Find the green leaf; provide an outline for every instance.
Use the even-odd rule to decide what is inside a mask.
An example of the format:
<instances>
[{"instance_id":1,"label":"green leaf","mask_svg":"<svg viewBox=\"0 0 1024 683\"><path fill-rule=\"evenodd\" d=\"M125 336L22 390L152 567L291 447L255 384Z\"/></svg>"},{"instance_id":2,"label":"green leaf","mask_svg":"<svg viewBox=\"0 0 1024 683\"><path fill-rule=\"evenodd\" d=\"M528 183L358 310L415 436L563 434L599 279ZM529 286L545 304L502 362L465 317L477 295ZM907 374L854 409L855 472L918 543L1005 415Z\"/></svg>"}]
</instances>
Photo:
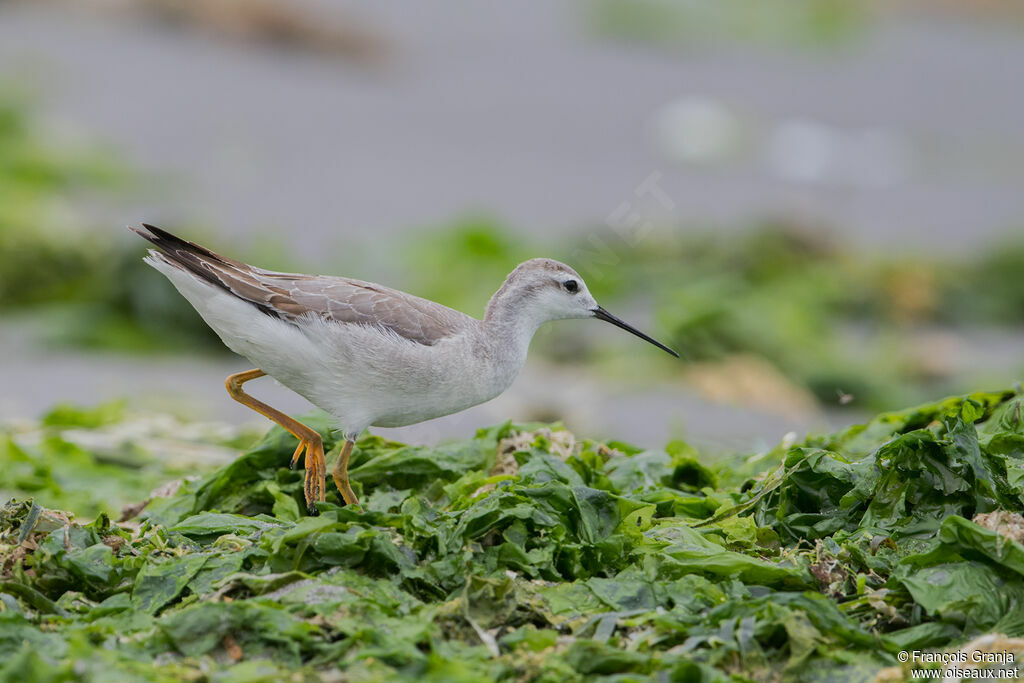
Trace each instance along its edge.
<instances>
[{"instance_id":1,"label":"green leaf","mask_svg":"<svg viewBox=\"0 0 1024 683\"><path fill-rule=\"evenodd\" d=\"M211 555L196 553L147 563L136 577L132 594L132 601L135 608L149 614L154 614L178 597L206 564Z\"/></svg>"},{"instance_id":2,"label":"green leaf","mask_svg":"<svg viewBox=\"0 0 1024 683\"><path fill-rule=\"evenodd\" d=\"M231 533L249 537L257 537L264 531L282 526L279 522L272 519L251 518L234 514L205 512L189 517L170 527L170 531L177 532L201 542L209 542L220 536Z\"/></svg>"}]
</instances>

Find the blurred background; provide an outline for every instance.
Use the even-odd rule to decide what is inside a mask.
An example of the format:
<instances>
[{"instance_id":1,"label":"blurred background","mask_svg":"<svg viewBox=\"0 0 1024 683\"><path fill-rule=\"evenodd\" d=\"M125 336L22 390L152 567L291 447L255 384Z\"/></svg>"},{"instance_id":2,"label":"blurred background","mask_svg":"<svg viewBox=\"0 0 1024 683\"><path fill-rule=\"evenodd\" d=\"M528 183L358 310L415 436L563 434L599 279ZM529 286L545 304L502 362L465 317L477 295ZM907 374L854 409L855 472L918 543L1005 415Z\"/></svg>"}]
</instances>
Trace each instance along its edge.
<instances>
[{"instance_id":1,"label":"blurred background","mask_svg":"<svg viewBox=\"0 0 1024 683\"><path fill-rule=\"evenodd\" d=\"M513 265L531 256L553 256L576 266L604 306L685 353L681 363L609 325L577 320L550 325L538 333L526 371L509 392L489 404L434 422L380 433L425 444L460 437L504 419L558 419L583 434L655 446L679 436L706 450L748 449L774 443L787 433L825 430L944 394L1011 385L1024 374L1024 8L1012 1L763 0L721 3L662 0L372 3L266 0L3 0L0 14L0 423L37 417L56 403L98 404L112 399L193 419L264 424L223 392L223 377L250 366L227 351L162 276L140 263L146 245L124 227L144 220L264 268L344 274L396 286L477 315ZM288 412L308 411L305 401L265 379L252 392Z\"/></svg>"}]
</instances>

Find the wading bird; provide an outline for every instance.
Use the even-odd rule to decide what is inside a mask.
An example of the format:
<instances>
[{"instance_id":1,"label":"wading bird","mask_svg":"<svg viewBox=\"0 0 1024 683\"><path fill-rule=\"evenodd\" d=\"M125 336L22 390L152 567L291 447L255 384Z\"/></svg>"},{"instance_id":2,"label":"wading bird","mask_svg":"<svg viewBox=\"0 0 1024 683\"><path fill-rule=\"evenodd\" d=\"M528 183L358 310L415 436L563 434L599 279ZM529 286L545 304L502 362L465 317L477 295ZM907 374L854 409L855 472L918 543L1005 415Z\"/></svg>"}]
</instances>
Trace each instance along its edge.
<instances>
[{"instance_id":1,"label":"wading bird","mask_svg":"<svg viewBox=\"0 0 1024 683\"><path fill-rule=\"evenodd\" d=\"M280 425L300 441L290 463L292 467L305 454L305 499L311 514L316 512L315 502L326 500L326 462L321 436L314 430L244 392L243 383L267 374L334 417L346 439L331 474L346 504L357 504L346 470L356 437L368 426L399 427L458 412L494 398L508 388L523 367L531 338L542 323L558 319L591 318L607 321L678 357L676 352L602 309L593 298L579 275L569 266L548 258L533 258L517 266L490 300L482 321L434 302L374 283L344 277L272 272L228 258L145 223L142 229L130 228L155 245L144 261L164 274L232 351L250 360L258 368L229 376L225 383L231 397Z\"/></svg>"}]
</instances>

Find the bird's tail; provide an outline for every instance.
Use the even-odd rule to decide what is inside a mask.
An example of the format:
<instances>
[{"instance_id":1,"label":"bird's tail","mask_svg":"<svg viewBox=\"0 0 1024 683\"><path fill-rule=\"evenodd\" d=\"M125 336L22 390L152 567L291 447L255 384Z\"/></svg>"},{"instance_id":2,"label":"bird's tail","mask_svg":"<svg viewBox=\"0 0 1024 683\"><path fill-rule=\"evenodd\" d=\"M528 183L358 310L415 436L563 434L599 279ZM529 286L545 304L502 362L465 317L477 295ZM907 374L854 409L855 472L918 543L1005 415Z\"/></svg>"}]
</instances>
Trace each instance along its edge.
<instances>
[{"instance_id":1,"label":"bird's tail","mask_svg":"<svg viewBox=\"0 0 1024 683\"><path fill-rule=\"evenodd\" d=\"M251 268L242 262L220 255L198 244L185 240L155 226L143 223L141 229L131 226L129 228L156 246L159 251L151 250L150 254L154 257L161 257L166 263L195 275L223 289L226 285L221 278L217 276L217 271L226 268L233 270L247 271Z\"/></svg>"}]
</instances>

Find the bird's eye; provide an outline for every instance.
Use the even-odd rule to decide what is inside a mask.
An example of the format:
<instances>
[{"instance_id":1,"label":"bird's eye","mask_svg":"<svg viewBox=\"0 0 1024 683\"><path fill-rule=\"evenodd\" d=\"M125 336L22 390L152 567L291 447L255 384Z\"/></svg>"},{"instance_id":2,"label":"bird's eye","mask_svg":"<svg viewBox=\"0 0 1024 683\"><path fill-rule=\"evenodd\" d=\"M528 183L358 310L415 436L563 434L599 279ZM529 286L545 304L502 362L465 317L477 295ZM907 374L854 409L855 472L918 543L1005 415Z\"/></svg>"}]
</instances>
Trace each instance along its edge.
<instances>
[{"instance_id":1,"label":"bird's eye","mask_svg":"<svg viewBox=\"0 0 1024 683\"><path fill-rule=\"evenodd\" d=\"M579 288L577 281L571 279L564 282L563 281L563 285L566 290L571 293L576 293Z\"/></svg>"}]
</instances>

